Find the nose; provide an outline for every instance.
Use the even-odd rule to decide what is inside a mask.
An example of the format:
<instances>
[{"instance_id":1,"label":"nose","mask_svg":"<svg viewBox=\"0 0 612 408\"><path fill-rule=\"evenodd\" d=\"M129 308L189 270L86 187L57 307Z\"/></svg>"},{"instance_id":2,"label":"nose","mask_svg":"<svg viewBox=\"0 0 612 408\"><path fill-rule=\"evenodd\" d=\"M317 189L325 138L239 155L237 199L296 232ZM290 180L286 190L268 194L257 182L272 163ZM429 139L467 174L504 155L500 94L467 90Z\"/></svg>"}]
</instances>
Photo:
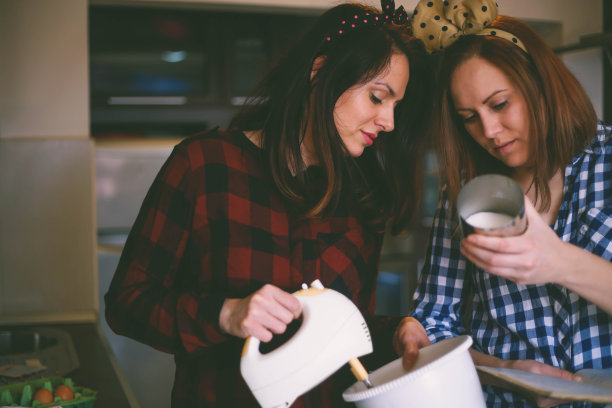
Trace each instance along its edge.
<instances>
[{"instance_id":1,"label":"nose","mask_svg":"<svg viewBox=\"0 0 612 408\"><path fill-rule=\"evenodd\" d=\"M391 132L394 128L394 104L390 104L385 106L382 106L375 119L375 124L380 127L382 132Z\"/></svg>"},{"instance_id":2,"label":"nose","mask_svg":"<svg viewBox=\"0 0 612 408\"><path fill-rule=\"evenodd\" d=\"M487 113L481 113L480 116L481 123L483 135L488 139L495 139L499 133L501 129L500 123L496 115Z\"/></svg>"}]
</instances>

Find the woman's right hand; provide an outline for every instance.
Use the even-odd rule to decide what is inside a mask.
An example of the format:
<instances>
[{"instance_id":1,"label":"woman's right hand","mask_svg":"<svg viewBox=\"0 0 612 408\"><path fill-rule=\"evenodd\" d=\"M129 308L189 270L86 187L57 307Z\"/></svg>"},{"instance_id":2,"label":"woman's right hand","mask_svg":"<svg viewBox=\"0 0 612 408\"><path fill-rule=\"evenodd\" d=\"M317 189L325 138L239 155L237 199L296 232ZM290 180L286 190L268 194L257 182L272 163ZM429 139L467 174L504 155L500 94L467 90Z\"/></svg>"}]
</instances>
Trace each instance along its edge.
<instances>
[{"instance_id":1,"label":"woman's right hand","mask_svg":"<svg viewBox=\"0 0 612 408\"><path fill-rule=\"evenodd\" d=\"M405 317L398 326L394 334L393 340L393 344L396 352L402 356L403 369L408 370L412 368L418 356L420 348L430 345L431 343L424 328L420 322L413 317Z\"/></svg>"},{"instance_id":2,"label":"woman's right hand","mask_svg":"<svg viewBox=\"0 0 612 408\"><path fill-rule=\"evenodd\" d=\"M222 307L219 319L219 323L222 330L231 335L243 338L250 336L256 337L263 342L267 342L271 340L274 334L282 334L290 322L300 316L302 312L302 306L298 299L294 296L273 285L267 284L246 298L240 299L230 298L226 299Z\"/></svg>"}]
</instances>

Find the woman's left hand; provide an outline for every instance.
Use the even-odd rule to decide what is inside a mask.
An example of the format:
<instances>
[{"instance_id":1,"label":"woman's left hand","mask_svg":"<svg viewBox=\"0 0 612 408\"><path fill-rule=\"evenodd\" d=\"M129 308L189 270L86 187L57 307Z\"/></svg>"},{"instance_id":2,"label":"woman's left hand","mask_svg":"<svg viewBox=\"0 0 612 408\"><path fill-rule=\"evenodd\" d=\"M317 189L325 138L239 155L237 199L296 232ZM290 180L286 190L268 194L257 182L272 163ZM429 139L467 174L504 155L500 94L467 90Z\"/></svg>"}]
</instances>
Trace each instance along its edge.
<instances>
[{"instance_id":1,"label":"woman's left hand","mask_svg":"<svg viewBox=\"0 0 612 408\"><path fill-rule=\"evenodd\" d=\"M507 237L495 237L478 234L472 234L462 240L461 253L477 266L489 272L520 284L537 284L558 282L562 267L564 250L566 245L544 221L535 209L529 199L525 198L525 205L528 227L522 235Z\"/></svg>"}]
</instances>

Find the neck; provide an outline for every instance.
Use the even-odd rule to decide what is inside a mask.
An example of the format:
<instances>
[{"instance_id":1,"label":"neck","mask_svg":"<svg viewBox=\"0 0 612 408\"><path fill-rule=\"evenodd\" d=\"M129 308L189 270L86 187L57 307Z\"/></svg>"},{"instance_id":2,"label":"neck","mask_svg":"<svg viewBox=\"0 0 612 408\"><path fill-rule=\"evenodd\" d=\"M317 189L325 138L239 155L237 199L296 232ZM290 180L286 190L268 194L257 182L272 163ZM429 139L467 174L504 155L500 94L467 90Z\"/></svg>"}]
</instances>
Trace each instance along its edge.
<instances>
[{"instance_id":1,"label":"neck","mask_svg":"<svg viewBox=\"0 0 612 408\"><path fill-rule=\"evenodd\" d=\"M531 189L533 181L534 171L530 168L518 167L513 170L512 175L512 179L517 182L522 189L525 194L528 194Z\"/></svg>"},{"instance_id":2,"label":"neck","mask_svg":"<svg viewBox=\"0 0 612 408\"><path fill-rule=\"evenodd\" d=\"M262 147L262 131L260 130L255 130L253 131L245 131L243 132L246 136L252 143L260 148Z\"/></svg>"},{"instance_id":3,"label":"neck","mask_svg":"<svg viewBox=\"0 0 612 408\"><path fill-rule=\"evenodd\" d=\"M557 170L548 182L548 186L550 191L550 206L547 210L542 210L538 207L541 201L541 194L536 201L535 193L535 189L533 185L533 172L516 169L511 176L521 187L526 195L534 205L544 220L550 225L554 224L558 214L558 211L562 203L563 197L564 176L561 169Z\"/></svg>"}]
</instances>

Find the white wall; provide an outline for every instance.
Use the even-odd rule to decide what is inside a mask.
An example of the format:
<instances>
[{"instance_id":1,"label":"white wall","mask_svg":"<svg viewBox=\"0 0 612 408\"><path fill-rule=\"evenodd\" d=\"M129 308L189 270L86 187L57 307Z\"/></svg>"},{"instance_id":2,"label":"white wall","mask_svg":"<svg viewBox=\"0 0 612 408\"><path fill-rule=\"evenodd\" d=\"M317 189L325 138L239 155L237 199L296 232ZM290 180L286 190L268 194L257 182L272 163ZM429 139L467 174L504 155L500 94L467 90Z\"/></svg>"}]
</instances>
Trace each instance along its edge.
<instances>
[{"instance_id":1,"label":"white wall","mask_svg":"<svg viewBox=\"0 0 612 408\"><path fill-rule=\"evenodd\" d=\"M603 0L498 0L501 14L505 14L524 19L558 22L562 24L562 45L577 44L581 36L603 32ZM603 118L603 67L604 61L601 48L591 48L586 50L563 54L562 58L569 68L576 76L590 96L598 116Z\"/></svg>"},{"instance_id":2,"label":"white wall","mask_svg":"<svg viewBox=\"0 0 612 408\"><path fill-rule=\"evenodd\" d=\"M0 0L0 217L0 322L73 321L95 321L97 305L97 280L95 250L95 229L93 183L93 144L89 137L89 103L87 26L87 0Z\"/></svg>"},{"instance_id":3,"label":"white wall","mask_svg":"<svg viewBox=\"0 0 612 408\"><path fill-rule=\"evenodd\" d=\"M87 0L1 0L0 5L0 100L0 138L25 137L68 137L87 138L89 133L89 96L87 46Z\"/></svg>"}]
</instances>

